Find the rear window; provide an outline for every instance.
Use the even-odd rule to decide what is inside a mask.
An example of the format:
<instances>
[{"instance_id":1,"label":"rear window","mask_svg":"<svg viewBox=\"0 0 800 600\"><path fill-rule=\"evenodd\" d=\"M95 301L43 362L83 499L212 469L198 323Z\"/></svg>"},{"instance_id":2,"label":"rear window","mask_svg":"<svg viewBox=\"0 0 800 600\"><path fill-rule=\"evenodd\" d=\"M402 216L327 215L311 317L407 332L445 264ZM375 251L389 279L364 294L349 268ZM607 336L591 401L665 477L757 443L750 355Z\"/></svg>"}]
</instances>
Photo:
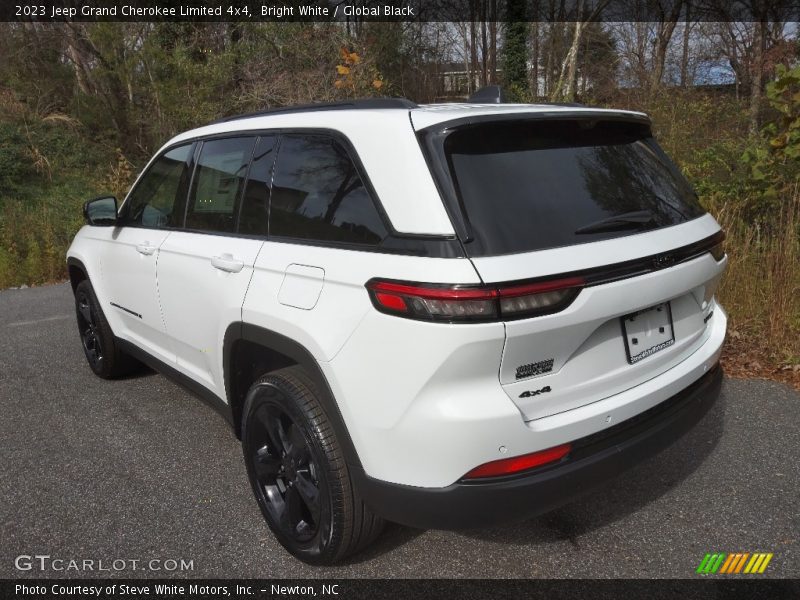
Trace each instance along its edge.
<instances>
[{"instance_id":1,"label":"rear window","mask_svg":"<svg viewBox=\"0 0 800 600\"><path fill-rule=\"evenodd\" d=\"M467 219L471 240L464 245L471 256L486 256L524 252L604 240L680 223L704 215L690 186L652 138L646 124L606 121L530 121L490 122L454 130L444 138L442 150L459 204ZM614 221L620 214L630 218Z\"/></svg>"}]
</instances>

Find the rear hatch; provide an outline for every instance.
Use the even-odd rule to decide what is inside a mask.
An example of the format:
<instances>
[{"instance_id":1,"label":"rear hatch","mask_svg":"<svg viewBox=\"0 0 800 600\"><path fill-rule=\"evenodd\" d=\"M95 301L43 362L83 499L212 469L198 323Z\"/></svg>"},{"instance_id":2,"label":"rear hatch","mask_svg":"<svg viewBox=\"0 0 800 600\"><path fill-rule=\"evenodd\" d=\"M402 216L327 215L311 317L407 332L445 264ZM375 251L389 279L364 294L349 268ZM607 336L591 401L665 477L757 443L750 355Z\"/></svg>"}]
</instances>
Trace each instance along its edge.
<instances>
[{"instance_id":1,"label":"rear hatch","mask_svg":"<svg viewBox=\"0 0 800 600\"><path fill-rule=\"evenodd\" d=\"M543 284L548 294L511 301L553 304L532 318L505 319L506 337L499 374L501 384L527 420L542 418L612 396L663 373L691 355L706 340L714 309L713 295L724 267L719 225L702 210L691 187L653 139L647 118L629 114L578 111L543 118L535 113L437 124L419 131L420 140L468 256L485 284Z\"/></svg>"}]
</instances>

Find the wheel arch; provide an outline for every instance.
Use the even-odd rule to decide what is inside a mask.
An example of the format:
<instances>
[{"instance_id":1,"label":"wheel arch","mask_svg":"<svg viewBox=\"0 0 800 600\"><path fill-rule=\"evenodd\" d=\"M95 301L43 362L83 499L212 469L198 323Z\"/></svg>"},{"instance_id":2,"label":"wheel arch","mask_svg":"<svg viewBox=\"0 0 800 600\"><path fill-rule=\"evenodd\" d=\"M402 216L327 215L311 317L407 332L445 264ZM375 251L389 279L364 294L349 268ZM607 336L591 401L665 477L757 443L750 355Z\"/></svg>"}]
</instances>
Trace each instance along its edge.
<instances>
[{"instance_id":1,"label":"wheel arch","mask_svg":"<svg viewBox=\"0 0 800 600\"><path fill-rule=\"evenodd\" d=\"M225 391L232 415L234 431L237 437L241 439L242 410L247 392L254 381L265 374L287 366L298 365L305 370L316 386L320 402L334 430L348 464L361 467L361 464L349 433L327 379L310 351L301 344L279 333L251 324L239 322L230 325L226 331L223 346L223 367Z\"/></svg>"},{"instance_id":2,"label":"wheel arch","mask_svg":"<svg viewBox=\"0 0 800 600\"><path fill-rule=\"evenodd\" d=\"M68 257L67 260L68 272L71 286L73 293L74 293L78 285L85 280L89 280L88 271L82 261L74 257Z\"/></svg>"}]
</instances>

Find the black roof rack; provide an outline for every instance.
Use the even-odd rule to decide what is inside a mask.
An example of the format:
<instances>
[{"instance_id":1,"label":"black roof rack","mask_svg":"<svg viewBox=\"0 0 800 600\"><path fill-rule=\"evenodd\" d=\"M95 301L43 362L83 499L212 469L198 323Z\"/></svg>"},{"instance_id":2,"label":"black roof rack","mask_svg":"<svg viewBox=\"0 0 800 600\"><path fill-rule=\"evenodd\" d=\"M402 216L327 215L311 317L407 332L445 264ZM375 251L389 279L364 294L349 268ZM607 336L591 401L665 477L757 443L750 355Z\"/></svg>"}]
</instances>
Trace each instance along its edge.
<instances>
[{"instance_id":1,"label":"black roof rack","mask_svg":"<svg viewBox=\"0 0 800 600\"><path fill-rule=\"evenodd\" d=\"M330 110L365 109L411 109L419 107L415 103L404 98L372 98L335 102L315 103L270 109L226 117L212 122L211 125L228 122L236 120L276 114L299 113L306 112Z\"/></svg>"}]
</instances>

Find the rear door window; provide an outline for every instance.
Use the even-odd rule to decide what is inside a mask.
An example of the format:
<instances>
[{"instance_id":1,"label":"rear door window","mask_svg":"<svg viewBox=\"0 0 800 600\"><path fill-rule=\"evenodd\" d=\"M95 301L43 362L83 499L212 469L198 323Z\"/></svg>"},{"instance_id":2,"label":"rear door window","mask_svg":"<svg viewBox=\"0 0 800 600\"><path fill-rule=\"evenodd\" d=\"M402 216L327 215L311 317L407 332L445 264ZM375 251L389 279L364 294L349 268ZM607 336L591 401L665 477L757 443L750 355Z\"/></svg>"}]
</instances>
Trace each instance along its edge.
<instances>
[{"instance_id":1,"label":"rear door window","mask_svg":"<svg viewBox=\"0 0 800 600\"><path fill-rule=\"evenodd\" d=\"M635 123L604 121L599 122L530 120L486 123L455 130L443 139L443 152L460 206L466 215L473 239L464 246L472 257L524 252L603 240L684 222L704 214L690 186L652 138L647 127ZM636 215L635 221L612 222L616 216Z\"/></svg>"}]
</instances>

